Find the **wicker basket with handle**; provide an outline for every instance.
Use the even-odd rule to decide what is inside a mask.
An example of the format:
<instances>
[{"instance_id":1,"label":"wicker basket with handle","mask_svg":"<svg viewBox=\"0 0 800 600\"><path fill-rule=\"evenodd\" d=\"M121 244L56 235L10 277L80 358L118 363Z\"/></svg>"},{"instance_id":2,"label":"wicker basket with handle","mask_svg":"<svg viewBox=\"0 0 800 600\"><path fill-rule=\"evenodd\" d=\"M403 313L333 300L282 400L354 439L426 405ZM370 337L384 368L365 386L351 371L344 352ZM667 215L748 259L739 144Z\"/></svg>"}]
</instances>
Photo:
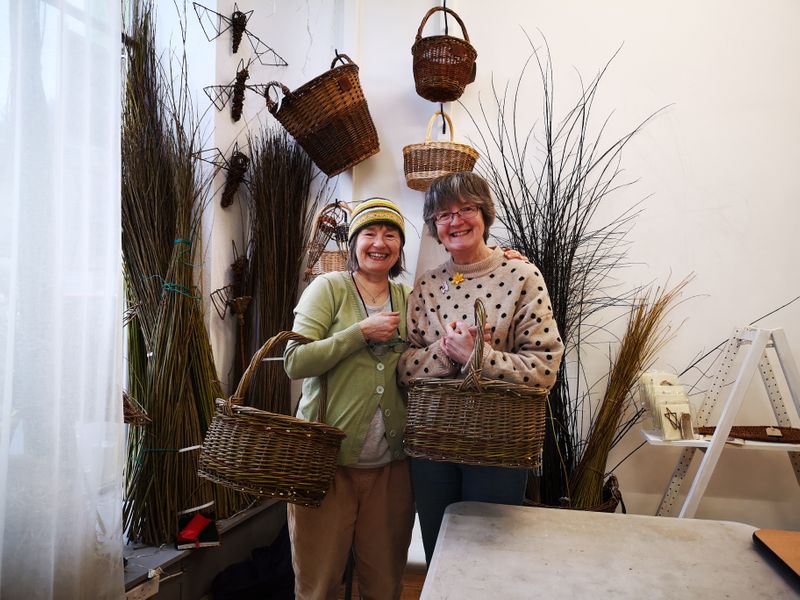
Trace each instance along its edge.
<instances>
[{"instance_id":1,"label":"wicker basket with handle","mask_svg":"<svg viewBox=\"0 0 800 600\"><path fill-rule=\"evenodd\" d=\"M431 378L413 380L409 390L407 421L404 438L405 451L408 456L467 464L532 469L540 464L545 431L545 411L548 393L545 389L481 378L481 370L484 342L480 333L475 338L475 348L467 376L463 380ZM483 303L478 298L475 302L476 323L478 332L482 332L486 317Z\"/></svg>"},{"instance_id":2,"label":"wicker basket with handle","mask_svg":"<svg viewBox=\"0 0 800 600\"><path fill-rule=\"evenodd\" d=\"M477 52L470 43L468 34L462 20L453 10L441 6L431 8L426 14L419 27L412 49L415 85L418 95L433 102L447 102L457 100L462 94L466 85L474 81L476 73L476 62ZM461 27L464 39L446 35L422 37L422 31L429 17L440 10L453 16Z\"/></svg>"},{"instance_id":3,"label":"wicker basket with handle","mask_svg":"<svg viewBox=\"0 0 800 600\"><path fill-rule=\"evenodd\" d=\"M204 440L199 459L198 475L221 485L259 496L277 498L306 506L318 506L324 498L334 478L340 445L345 435L340 429L318 422L314 422L239 405L244 398L248 387L263 358L274 348L289 340L307 343L312 340L293 332L281 332L271 338L256 352L244 373L234 394L227 400L216 400L217 409ZM323 377L323 392L319 409L319 420L324 421L326 397Z\"/></svg>"},{"instance_id":4,"label":"wicker basket with handle","mask_svg":"<svg viewBox=\"0 0 800 600\"><path fill-rule=\"evenodd\" d=\"M309 243L307 247L307 264L304 274L304 281L310 281L322 274L332 272L347 270L348 248L347 239L348 227L351 211L346 203L337 200L324 206L319 210L314 219ZM331 250L325 249L331 240L335 241L336 248Z\"/></svg>"},{"instance_id":5,"label":"wicker basket with handle","mask_svg":"<svg viewBox=\"0 0 800 600\"><path fill-rule=\"evenodd\" d=\"M424 143L407 145L403 149L405 179L409 188L419 191L427 191L432 182L435 178L455 172L472 171L479 154L475 149L468 145L453 142L454 136L454 129L451 118L444 111L434 113L428 124ZM450 141L431 141L432 128L436 119L440 114L446 119L450 133Z\"/></svg>"},{"instance_id":6,"label":"wicker basket with handle","mask_svg":"<svg viewBox=\"0 0 800 600\"><path fill-rule=\"evenodd\" d=\"M274 81L266 85L265 96L267 108L305 150L317 166L328 176L335 176L378 152L379 148L378 136L360 84L357 65L346 55L337 53L330 70L292 91L280 82ZM270 97L270 91L278 87L284 95L280 105ZM338 60L343 65L335 66Z\"/></svg>"}]
</instances>

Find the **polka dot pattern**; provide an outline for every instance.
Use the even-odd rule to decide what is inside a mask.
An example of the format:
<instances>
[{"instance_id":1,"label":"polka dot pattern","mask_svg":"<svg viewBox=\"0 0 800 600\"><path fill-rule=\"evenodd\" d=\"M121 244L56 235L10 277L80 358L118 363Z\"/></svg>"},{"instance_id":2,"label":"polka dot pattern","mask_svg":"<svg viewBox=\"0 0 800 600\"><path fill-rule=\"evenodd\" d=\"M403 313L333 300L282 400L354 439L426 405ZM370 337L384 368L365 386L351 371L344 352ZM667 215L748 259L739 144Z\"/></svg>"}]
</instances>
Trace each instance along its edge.
<instances>
[{"instance_id":1,"label":"polka dot pattern","mask_svg":"<svg viewBox=\"0 0 800 600\"><path fill-rule=\"evenodd\" d=\"M535 266L521 261L505 261L500 250L495 250L489 258L474 265L456 267L450 261L422 275L409 301L408 316L418 319L410 333L411 349L402 356L398 371L401 385L407 385L411 379L419 377L464 377L459 365L454 365L444 351L441 340L452 321L459 320L473 326L473 305L476 298L482 299L487 313L487 322L491 326L492 338L485 346L482 369L485 378L549 388L554 384L563 353L563 347L556 324L553 319L546 284ZM459 285L452 286L452 278L457 271L466 277ZM442 278L451 282L445 292L440 289Z\"/></svg>"}]
</instances>

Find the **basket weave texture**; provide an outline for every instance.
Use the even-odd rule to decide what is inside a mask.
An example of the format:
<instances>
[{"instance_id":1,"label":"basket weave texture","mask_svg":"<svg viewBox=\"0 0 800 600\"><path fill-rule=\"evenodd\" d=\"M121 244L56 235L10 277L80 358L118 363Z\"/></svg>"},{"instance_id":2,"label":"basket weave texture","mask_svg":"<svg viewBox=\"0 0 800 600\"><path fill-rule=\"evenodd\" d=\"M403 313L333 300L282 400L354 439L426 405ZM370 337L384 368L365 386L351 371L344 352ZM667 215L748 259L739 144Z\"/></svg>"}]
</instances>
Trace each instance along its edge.
<instances>
[{"instance_id":1,"label":"basket weave texture","mask_svg":"<svg viewBox=\"0 0 800 600\"><path fill-rule=\"evenodd\" d=\"M467 31L461 18L451 9L439 6L431 8L424 17L419 27L412 49L415 85L418 95L433 102L447 102L456 100L463 94L465 86L474 81L476 73L476 62L477 52L470 43ZM461 27L464 39L446 35L422 37L423 28L431 15L440 10L453 16Z\"/></svg>"},{"instance_id":2,"label":"basket weave texture","mask_svg":"<svg viewBox=\"0 0 800 600\"><path fill-rule=\"evenodd\" d=\"M348 248L347 242L348 224L351 212L346 203L337 200L322 207L315 216L310 237L310 241L307 247L307 264L304 276L304 281L311 281L318 276L326 273L347 270ZM336 249L330 250L325 249L331 240L335 241Z\"/></svg>"},{"instance_id":3,"label":"basket weave texture","mask_svg":"<svg viewBox=\"0 0 800 600\"><path fill-rule=\"evenodd\" d=\"M772 426L770 425L764 425L760 426L731 426L730 437L746 440L782 443L800 443L800 428ZM713 435L716 430L716 426L702 426L697 428L697 432L701 435ZM781 432L781 436L768 435L767 429L773 430L777 429Z\"/></svg>"},{"instance_id":4,"label":"basket weave texture","mask_svg":"<svg viewBox=\"0 0 800 600\"><path fill-rule=\"evenodd\" d=\"M419 191L427 191L435 178L455 172L472 171L479 155L475 149L468 145L453 142L454 130L451 118L443 111L434 113L428 124L424 143L407 145L403 148L404 168L406 182L409 188ZM431 141L432 126L440 114L446 119L450 133L450 142Z\"/></svg>"},{"instance_id":5,"label":"basket weave texture","mask_svg":"<svg viewBox=\"0 0 800 600\"><path fill-rule=\"evenodd\" d=\"M248 387L263 358L274 348L289 340L307 343L311 340L293 332L281 332L267 341L252 358L234 394L227 400L216 400L217 410L205 437L199 459L198 475L224 486L263 497L279 498L288 502L308 506L320 506L334 478L340 446L345 434L336 427L238 405L244 398ZM324 420L325 401L320 404L320 421Z\"/></svg>"},{"instance_id":6,"label":"basket weave texture","mask_svg":"<svg viewBox=\"0 0 800 600\"><path fill-rule=\"evenodd\" d=\"M360 84L357 67L347 55L338 53L331 65L331 69L291 92L283 83L274 81L267 84L265 94L267 108L304 149L319 168L328 176L333 176L348 169L379 151L379 142L376 129ZM279 88L284 93L280 105L269 96L272 88ZM345 64L335 66L338 60Z\"/></svg>"},{"instance_id":7,"label":"basket weave texture","mask_svg":"<svg viewBox=\"0 0 800 600\"><path fill-rule=\"evenodd\" d=\"M483 335L477 335L469 372L464 380L428 378L414 380L409 388L408 411L404 440L405 451L408 456L467 464L532 469L540 464L545 431L545 410L548 392L544 389L481 378L481 363L483 355ZM485 320L485 310L481 301L476 299L475 309L478 332L482 331Z\"/></svg>"}]
</instances>

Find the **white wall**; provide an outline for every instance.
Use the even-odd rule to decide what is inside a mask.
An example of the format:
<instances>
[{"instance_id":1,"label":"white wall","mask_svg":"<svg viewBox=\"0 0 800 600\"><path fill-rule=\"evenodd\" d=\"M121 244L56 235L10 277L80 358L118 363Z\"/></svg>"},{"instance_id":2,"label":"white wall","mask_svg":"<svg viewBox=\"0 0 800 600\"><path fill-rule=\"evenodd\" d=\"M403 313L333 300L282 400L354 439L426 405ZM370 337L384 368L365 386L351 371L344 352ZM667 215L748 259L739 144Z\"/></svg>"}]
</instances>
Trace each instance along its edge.
<instances>
[{"instance_id":1,"label":"white wall","mask_svg":"<svg viewBox=\"0 0 800 600\"><path fill-rule=\"evenodd\" d=\"M520 27L534 36L545 34L554 60L557 112L573 104L578 85L577 71L588 81L622 43L622 50L607 72L594 108L597 124L612 112L607 141L626 133L654 110L670 105L632 141L622 158L625 176L638 182L607 200L608 215L643 199L643 212L631 234L630 261L637 263L619 274L624 288L697 274L671 321L681 329L659 359L658 366L679 370L727 337L735 326L746 323L800 295L797 230L800 183L793 175L800 156L800 122L795 114L800 103L800 40L795 33L800 7L794 0L753 1L679 0L668 4L630 0L550 2L539 0L494 3L465 0L447 3L463 17L478 55L478 77L462 97L463 105L450 106L460 141L475 135L464 109L476 111L478 99L490 93L490 76L500 83L516 78L530 49ZM278 79L293 89L329 68L334 47L349 54L360 66L361 79L381 141L381 152L338 178L339 199L360 200L375 194L395 199L420 233L422 195L407 188L403 179L402 146L421 141L435 106L415 95L409 52L422 16L433 3L416 0L389 3L364 0L238 1L241 10L256 9L249 27L290 62L288 68L260 67L251 69L251 83ZM766 527L800 528L800 488L782 453L725 452L699 511L699 517L738 520ZM620 467L618 474L630 512L653 514L677 459L677 450L643 447ZM209 291L225 284L231 239L242 240L236 209L221 210L215 201L209 216L209 250L206 267ZM247 128L274 121L254 94L246 99L244 120L233 126L227 112L216 114L215 145L224 149ZM442 260L436 243L410 230L406 247L411 283L415 271ZM225 378L232 351L232 321L223 323L210 311L209 321L221 376ZM800 306L800 302L763 321L765 327L785 327L795 356L800 359ZM765 397L755 384L739 424L770 422L770 414ZM232 80L239 57L230 54L227 35L217 45L216 84ZM608 466L614 465L639 444L639 432L634 430L612 454ZM540 97L533 88L525 98L530 123L540 118ZM441 32L441 19L432 19L425 32ZM218 11L231 14L233 2L220 0ZM594 363L606 365L603 345Z\"/></svg>"}]
</instances>

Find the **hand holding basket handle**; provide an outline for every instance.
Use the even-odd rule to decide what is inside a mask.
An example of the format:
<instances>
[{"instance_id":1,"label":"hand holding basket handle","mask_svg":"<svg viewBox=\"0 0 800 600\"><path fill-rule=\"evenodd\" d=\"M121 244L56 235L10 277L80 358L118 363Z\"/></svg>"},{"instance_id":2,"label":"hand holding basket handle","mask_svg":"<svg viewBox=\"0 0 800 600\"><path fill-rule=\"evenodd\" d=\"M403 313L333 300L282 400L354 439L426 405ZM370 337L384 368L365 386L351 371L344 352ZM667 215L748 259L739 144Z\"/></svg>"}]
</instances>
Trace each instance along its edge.
<instances>
[{"instance_id":1,"label":"hand holding basket handle","mask_svg":"<svg viewBox=\"0 0 800 600\"><path fill-rule=\"evenodd\" d=\"M339 449L345 434L339 429L320 422L312 422L241 405L250 384L263 359L276 347L288 341L307 343L312 340L294 332L281 332L268 340L253 356L234 393L226 400L216 400L217 410L207 431L199 458L198 475L221 485L260 496L277 498L307 506L319 506L334 478ZM324 421L327 394L323 375L318 420Z\"/></svg>"},{"instance_id":2,"label":"hand holding basket handle","mask_svg":"<svg viewBox=\"0 0 800 600\"><path fill-rule=\"evenodd\" d=\"M473 390L479 393L483 391L481 383L482 366L484 345L484 338L483 333L486 320L486 312L482 301L479 298L475 300L474 307L475 321L477 330L474 340L474 348L469 365L469 371L460 386L459 390Z\"/></svg>"},{"instance_id":3,"label":"hand holding basket handle","mask_svg":"<svg viewBox=\"0 0 800 600\"><path fill-rule=\"evenodd\" d=\"M408 393L408 413L404 436L405 453L410 456L437 461L446 461L467 464L531 469L539 466L544 437L547 390L517 383L481 378L484 343L482 332L487 317L483 303L478 298L475 302L476 336L466 378L462 380L447 378L421 378L413 381Z\"/></svg>"}]
</instances>

